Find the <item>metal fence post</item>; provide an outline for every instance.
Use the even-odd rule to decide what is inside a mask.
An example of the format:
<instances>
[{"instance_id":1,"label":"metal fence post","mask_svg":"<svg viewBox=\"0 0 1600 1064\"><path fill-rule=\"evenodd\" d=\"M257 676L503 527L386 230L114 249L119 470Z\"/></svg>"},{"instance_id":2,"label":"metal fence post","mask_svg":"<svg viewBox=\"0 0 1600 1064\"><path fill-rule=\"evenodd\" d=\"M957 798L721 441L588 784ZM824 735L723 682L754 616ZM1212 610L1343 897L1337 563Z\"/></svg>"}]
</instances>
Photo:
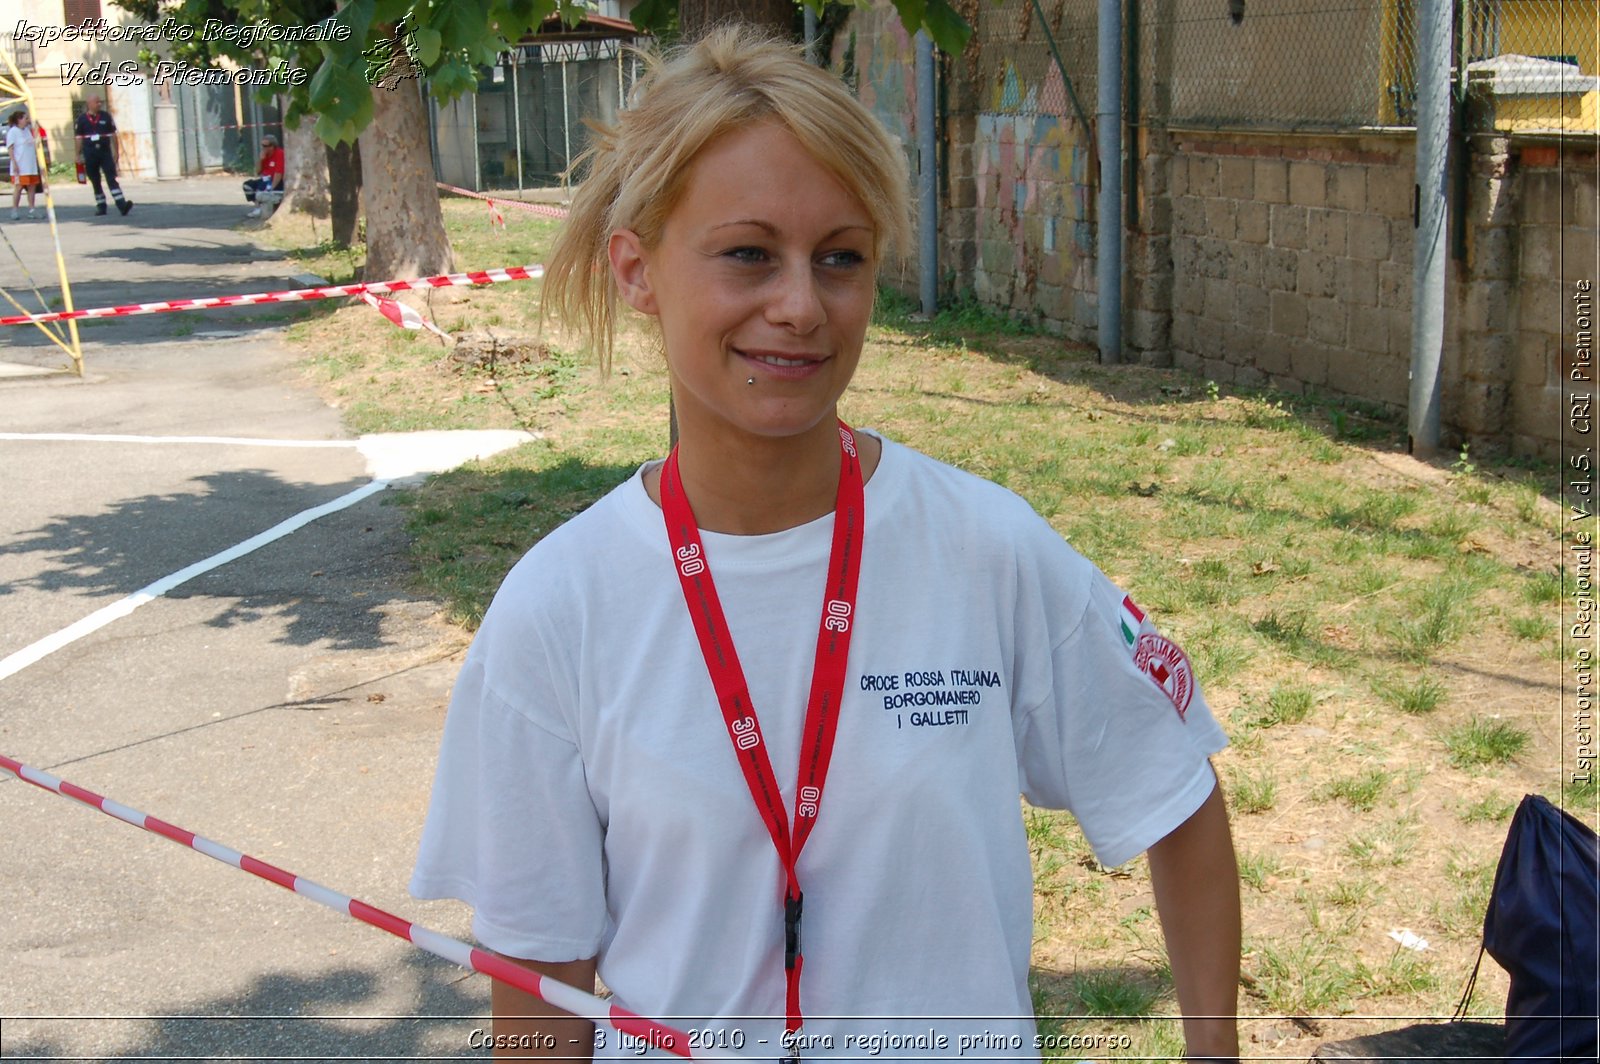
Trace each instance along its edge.
<instances>
[{"instance_id":1,"label":"metal fence post","mask_svg":"<svg viewBox=\"0 0 1600 1064\"><path fill-rule=\"evenodd\" d=\"M1096 249L1098 303L1097 325L1100 359L1105 365L1121 362L1122 186L1122 23L1121 0L1100 0L1098 15L1097 120L1099 171L1098 219Z\"/></svg>"},{"instance_id":2,"label":"metal fence post","mask_svg":"<svg viewBox=\"0 0 1600 1064\"><path fill-rule=\"evenodd\" d=\"M511 78L513 101L513 119L515 130L513 141L516 154L517 189L520 194L524 188L522 129L520 106L520 86L518 69L521 65L521 56L520 49L515 49L510 53L511 63Z\"/></svg>"},{"instance_id":3,"label":"metal fence post","mask_svg":"<svg viewBox=\"0 0 1600 1064\"><path fill-rule=\"evenodd\" d=\"M1424 0L1418 9L1419 33L1416 67L1417 115L1411 360L1408 405L1408 431L1411 453L1418 458L1432 458L1438 451L1440 431L1440 368L1443 341L1447 243L1448 156L1451 102L1450 51L1453 0Z\"/></svg>"},{"instance_id":4,"label":"metal fence post","mask_svg":"<svg viewBox=\"0 0 1600 1064\"><path fill-rule=\"evenodd\" d=\"M919 265L921 306L923 315L931 316L937 311L938 273L937 135L935 124L935 72L932 40L925 31L919 31L916 37L915 68L917 91L917 131L919 151Z\"/></svg>"},{"instance_id":5,"label":"metal fence post","mask_svg":"<svg viewBox=\"0 0 1600 1064\"><path fill-rule=\"evenodd\" d=\"M571 165L570 136L570 120L567 71L567 60L563 57L560 61L560 72L562 89L563 117L563 139L564 147L563 170L569 169Z\"/></svg>"}]
</instances>

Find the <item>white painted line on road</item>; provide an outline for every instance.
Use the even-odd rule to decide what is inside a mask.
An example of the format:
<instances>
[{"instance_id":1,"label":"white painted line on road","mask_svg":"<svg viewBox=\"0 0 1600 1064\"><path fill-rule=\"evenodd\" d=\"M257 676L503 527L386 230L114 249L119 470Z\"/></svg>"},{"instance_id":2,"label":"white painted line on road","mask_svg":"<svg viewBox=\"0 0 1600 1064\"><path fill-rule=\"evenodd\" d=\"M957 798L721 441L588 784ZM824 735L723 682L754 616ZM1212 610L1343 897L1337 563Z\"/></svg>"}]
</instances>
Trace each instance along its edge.
<instances>
[{"instance_id":1,"label":"white painted line on road","mask_svg":"<svg viewBox=\"0 0 1600 1064\"><path fill-rule=\"evenodd\" d=\"M360 440L304 440L207 436L157 436L106 434L53 433L0 433L0 440L15 441L94 442L148 444L190 444L301 448L360 448Z\"/></svg>"},{"instance_id":2,"label":"white painted line on road","mask_svg":"<svg viewBox=\"0 0 1600 1064\"><path fill-rule=\"evenodd\" d=\"M131 613L139 607L164 595L175 588L213 569L244 556L322 517L347 508L389 487L387 480L375 480L329 502L307 509L248 539L165 577L0 660L0 680L7 678L56 651Z\"/></svg>"}]
</instances>

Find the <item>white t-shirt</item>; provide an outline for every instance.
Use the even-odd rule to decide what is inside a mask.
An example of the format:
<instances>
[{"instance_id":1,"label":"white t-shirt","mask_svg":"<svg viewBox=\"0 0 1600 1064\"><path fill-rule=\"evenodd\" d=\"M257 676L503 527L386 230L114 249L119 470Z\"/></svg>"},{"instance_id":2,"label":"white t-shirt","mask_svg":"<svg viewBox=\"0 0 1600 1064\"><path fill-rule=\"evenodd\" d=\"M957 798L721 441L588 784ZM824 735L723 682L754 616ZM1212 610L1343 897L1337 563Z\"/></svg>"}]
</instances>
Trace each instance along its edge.
<instances>
[{"instance_id":1,"label":"white t-shirt","mask_svg":"<svg viewBox=\"0 0 1600 1064\"><path fill-rule=\"evenodd\" d=\"M889 441L866 491L864 550L844 700L820 814L797 866L805 903L802 937L806 1057L954 1056L961 1037L987 1039L963 1055L1035 1055L1027 980L1033 928L1030 857L1018 798L1074 812L1103 863L1126 862L1189 818L1215 785L1207 758L1226 744L1179 651L1153 632L1123 595L1017 495ZM509 574L484 621L455 687L412 890L420 898L457 897L474 907L474 931L486 946L511 956L556 961L598 956L600 976L622 1006L676 1026L738 1033L746 1052L776 1057L784 1004L781 865L733 752L669 552L662 514L643 488L642 471L540 542ZM790 817L832 526L832 515L780 533L748 537L703 532L704 545Z\"/></svg>"},{"instance_id":2,"label":"white t-shirt","mask_svg":"<svg viewBox=\"0 0 1600 1064\"><path fill-rule=\"evenodd\" d=\"M17 176L28 175L37 176L39 172L37 150L35 144L35 133L31 126L25 129L19 125L11 125L6 127L5 140L10 160L10 172Z\"/></svg>"}]
</instances>

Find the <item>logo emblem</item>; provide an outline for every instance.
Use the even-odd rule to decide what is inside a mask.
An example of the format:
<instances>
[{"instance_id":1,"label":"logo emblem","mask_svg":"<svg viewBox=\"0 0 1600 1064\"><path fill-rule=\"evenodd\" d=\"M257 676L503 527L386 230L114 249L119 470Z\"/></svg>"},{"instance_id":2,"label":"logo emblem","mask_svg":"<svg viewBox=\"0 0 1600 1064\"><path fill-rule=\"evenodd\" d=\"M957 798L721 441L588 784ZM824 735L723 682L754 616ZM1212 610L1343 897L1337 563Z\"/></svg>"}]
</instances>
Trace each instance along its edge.
<instances>
[{"instance_id":1,"label":"logo emblem","mask_svg":"<svg viewBox=\"0 0 1600 1064\"><path fill-rule=\"evenodd\" d=\"M1134 665L1148 675L1165 693L1184 722L1195 688L1194 674L1188 658L1178 646L1165 638L1151 633L1145 633L1138 637L1133 656Z\"/></svg>"}]
</instances>

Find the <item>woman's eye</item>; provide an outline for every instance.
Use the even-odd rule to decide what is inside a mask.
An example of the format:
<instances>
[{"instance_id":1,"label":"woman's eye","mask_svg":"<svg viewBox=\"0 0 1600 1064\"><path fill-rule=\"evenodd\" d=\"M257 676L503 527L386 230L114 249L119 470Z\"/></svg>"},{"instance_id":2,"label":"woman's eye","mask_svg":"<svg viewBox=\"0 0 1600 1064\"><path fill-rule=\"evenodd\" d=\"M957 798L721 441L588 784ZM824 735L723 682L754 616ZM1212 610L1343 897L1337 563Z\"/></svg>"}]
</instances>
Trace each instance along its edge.
<instances>
[{"instance_id":1,"label":"woman's eye","mask_svg":"<svg viewBox=\"0 0 1600 1064\"><path fill-rule=\"evenodd\" d=\"M740 262L757 263L765 261L767 257L766 253L763 249L756 247L738 247L725 252L725 255Z\"/></svg>"},{"instance_id":2,"label":"woman's eye","mask_svg":"<svg viewBox=\"0 0 1600 1064\"><path fill-rule=\"evenodd\" d=\"M827 254L822 260L825 266L845 268L859 265L865 261L865 257L856 251L842 250Z\"/></svg>"}]
</instances>

